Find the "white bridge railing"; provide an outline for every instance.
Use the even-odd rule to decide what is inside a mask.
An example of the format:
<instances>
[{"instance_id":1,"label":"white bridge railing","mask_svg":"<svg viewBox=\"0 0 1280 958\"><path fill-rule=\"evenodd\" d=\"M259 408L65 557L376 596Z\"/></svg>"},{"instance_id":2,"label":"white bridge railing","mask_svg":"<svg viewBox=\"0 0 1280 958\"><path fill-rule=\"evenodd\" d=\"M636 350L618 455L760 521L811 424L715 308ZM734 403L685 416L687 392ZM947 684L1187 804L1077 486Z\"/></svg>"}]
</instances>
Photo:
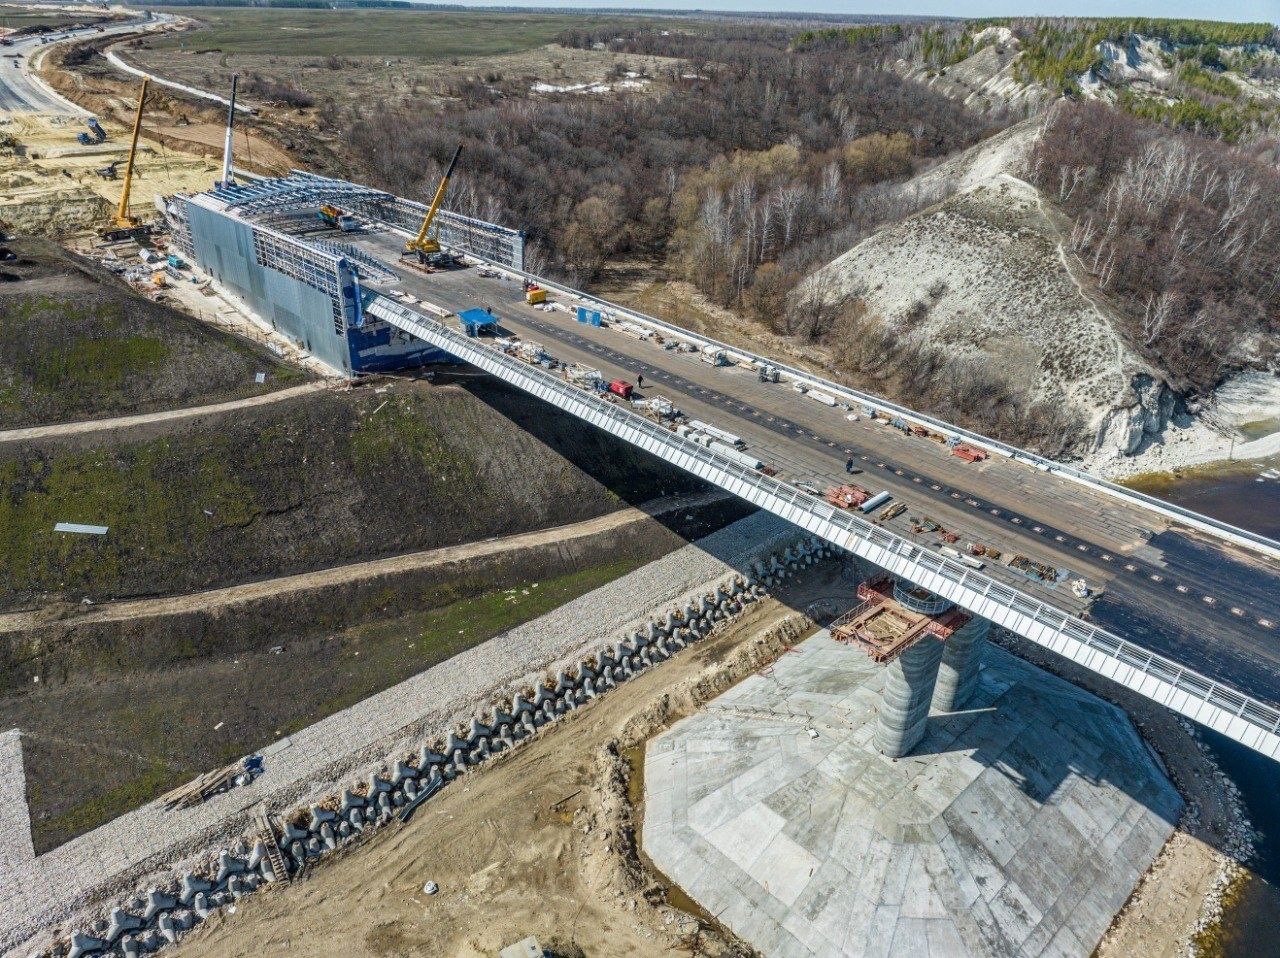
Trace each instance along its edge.
<instances>
[{"instance_id":1,"label":"white bridge railing","mask_svg":"<svg viewBox=\"0 0 1280 958\"><path fill-rule=\"evenodd\" d=\"M574 387L549 372L509 356L436 320L379 296L367 311L497 377L815 534L1071 660L1274 759L1280 759L1280 711L999 582L776 479L760 473L662 427L615 403Z\"/></svg>"}]
</instances>

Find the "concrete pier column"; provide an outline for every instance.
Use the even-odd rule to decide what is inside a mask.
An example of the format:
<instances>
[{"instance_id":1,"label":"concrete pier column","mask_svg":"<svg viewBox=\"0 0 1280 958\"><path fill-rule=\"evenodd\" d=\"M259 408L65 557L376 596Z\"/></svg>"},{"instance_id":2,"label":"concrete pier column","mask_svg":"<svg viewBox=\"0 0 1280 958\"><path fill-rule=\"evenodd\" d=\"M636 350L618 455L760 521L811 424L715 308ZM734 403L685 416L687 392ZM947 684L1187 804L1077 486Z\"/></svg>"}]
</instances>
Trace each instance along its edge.
<instances>
[{"instance_id":1,"label":"concrete pier column","mask_svg":"<svg viewBox=\"0 0 1280 958\"><path fill-rule=\"evenodd\" d=\"M948 638L943 645L943 651L932 701L932 709L944 712L951 712L962 708L971 697L978 685L980 662L990 626L989 620L975 615L968 623Z\"/></svg>"},{"instance_id":2,"label":"concrete pier column","mask_svg":"<svg viewBox=\"0 0 1280 958\"><path fill-rule=\"evenodd\" d=\"M924 735L944 644L933 637L926 637L909 648L889 664L873 742L881 753L892 758L902 757L910 752Z\"/></svg>"}]
</instances>

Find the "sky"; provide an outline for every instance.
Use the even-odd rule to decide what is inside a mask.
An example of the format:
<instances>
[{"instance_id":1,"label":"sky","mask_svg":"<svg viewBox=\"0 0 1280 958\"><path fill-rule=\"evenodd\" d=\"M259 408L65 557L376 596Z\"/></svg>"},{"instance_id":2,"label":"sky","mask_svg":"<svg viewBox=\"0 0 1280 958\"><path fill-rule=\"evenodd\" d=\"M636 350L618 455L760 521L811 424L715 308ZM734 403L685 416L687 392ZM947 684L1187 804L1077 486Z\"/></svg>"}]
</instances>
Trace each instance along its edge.
<instances>
[{"instance_id":1,"label":"sky","mask_svg":"<svg viewBox=\"0 0 1280 958\"><path fill-rule=\"evenodd\" d=\"M888 0L857 0L853 3L836 0L467 0L466 6L532 6L569 9L586 6L643 9L691 9L747 11L770 11L975 17L1004 16L1145 16L1280 23L1280 0L1233 0L1229 3L1200 0L1131 0L1119 6L1112 0L909 0L905 3Z\"/></svg>"}]
</instances>

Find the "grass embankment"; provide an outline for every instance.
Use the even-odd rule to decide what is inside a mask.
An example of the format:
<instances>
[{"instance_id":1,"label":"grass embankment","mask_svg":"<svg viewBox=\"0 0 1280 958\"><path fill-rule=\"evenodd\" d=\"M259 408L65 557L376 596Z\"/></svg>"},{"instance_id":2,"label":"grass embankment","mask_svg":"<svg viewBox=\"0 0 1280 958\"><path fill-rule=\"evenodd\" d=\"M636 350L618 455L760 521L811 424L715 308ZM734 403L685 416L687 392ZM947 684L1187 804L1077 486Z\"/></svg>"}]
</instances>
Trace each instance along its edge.
<instances>
[{"instance_id":1,"label":"grass embankment","mask_svg":"<svg viewBox=\"0 0 1280 958\"><path fill-rule=\"evenodd\" d=\"M228 762L343 709L635 569L649 560L646 554L633 553L538 582L521 581L504 588L490 588L451 601L446 589L438 607L346 630L334 636L289 647L285 653L251 655L213 665L211 672L187 670L132 686L133 694L104 695L101 687L86 701L85 690L70 690L57 700L87 711L76 724L92 731L82 744L76 742L77 730L58 728L31 727L24 743L29 779L34 841L38 851L48 850L150 800L213 765ZM481 582L473 578L455 588L458 593ZM69 781L64 769L75 769L77 781ZM211 685L216 686L216 703L207 698Z\"/></svg>"},{"instance_id":2,"label":"grass embankment","mask_svg":"<svg viewBox=\"0 0 1280 958\"><path fill-rule=\"evenodd\" d=\"M359 669L339 692L313 707L310 713L298 716L282 730L287 733L301 729L322 717L348 707L408 677L433 666L515 626L534 619L643 565L649 559L636 553L550 579L486 591L441 606L388 621L378 621L350 629L342 636L337 655L342 658L361 658Z\"/></svg>"},{"instance_id":3,"label":"grass embankment","mask_svg":"<svg viewBox=\"0 0 1280 958\"><path fill-rule=\"evenodd\" d=\"M20 259L3 264L6 282L0 282L0 429L130 414L215 402L274 390L303 381L307 374L285 365L262 348L213 329L184 314L144 298L110 276L43 241L25 240L12 245ZM256 372L266 373L264 384L255 383Z\"/></svg>"},{"instance_id":4,"label":"grass embankment","mask_svg":"<svg viewBox=\"0 0 1280 958\"><path fill-rule=\"evenodd\" d=\"M696 488L696 481L615 440L485 382L475 387L502 412L509 403L515 424L460 388L404 387L392 393L319 394L167 426L157 439L95 435L87 447L54 442L0 448L0 608L29 607L50 599L80 601L187 592L584 520L616 510L624 500ZM54 532L60 521L108 526L102 537Z\"/></svg>"},{"instance_id":5,"label":"grass embankment","mask_svg":"<svg viewBox=\"0 0 1280 958\"><path fill-rule=\"evenodd\" d=\"M173 34L154 42L155 49L215 50L230 53L324 56L399 56L433 60L489 56L520 52L550 43L564 30L583 25L582 17L571 14L421 10L303 10L247 8L174 7L158 9L198 19L203 25L193 31ZM607 16L591 18L594 28L635 23L636 17ZM657 26L658 21L644 20Z\"/></svg>"}]
</instances>

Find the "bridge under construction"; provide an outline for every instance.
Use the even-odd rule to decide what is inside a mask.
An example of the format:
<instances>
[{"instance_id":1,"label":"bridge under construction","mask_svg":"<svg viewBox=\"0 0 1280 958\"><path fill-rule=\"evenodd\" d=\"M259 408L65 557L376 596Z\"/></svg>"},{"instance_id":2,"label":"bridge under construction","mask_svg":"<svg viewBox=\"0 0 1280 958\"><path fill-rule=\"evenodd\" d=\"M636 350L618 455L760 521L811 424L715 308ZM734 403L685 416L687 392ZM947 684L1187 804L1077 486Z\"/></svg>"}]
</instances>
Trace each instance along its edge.
<instances>
[{"instance_id":1,"label":"bridge under construction","mask_svg":"<svg viewBox=\"0 0 1280 958\"><path fill-rule=\"evenodd\" d=\"M288 177L170 199L164 208L177 246L235 300L325 362L349 375L399 368L445 358L464 361L797 525L872 564L938 606L955 607L983 627L993 622L1275 759L1280 755L1280 545L777 362L525 273L521 232L442 210L435 234L442 249L466 257L465 264L435 269L401 255L422 224L426 206L357 184L296 172ZM968 662L913 652L904 673L910 709L930 700L940 669L963 674ZM479 308L492 324L459 324L458 313ZM912 746L905 732L889 749L905 752ZM347 220L321 216L321 207L340 210Z\"/></svg>"}]
</instances>

